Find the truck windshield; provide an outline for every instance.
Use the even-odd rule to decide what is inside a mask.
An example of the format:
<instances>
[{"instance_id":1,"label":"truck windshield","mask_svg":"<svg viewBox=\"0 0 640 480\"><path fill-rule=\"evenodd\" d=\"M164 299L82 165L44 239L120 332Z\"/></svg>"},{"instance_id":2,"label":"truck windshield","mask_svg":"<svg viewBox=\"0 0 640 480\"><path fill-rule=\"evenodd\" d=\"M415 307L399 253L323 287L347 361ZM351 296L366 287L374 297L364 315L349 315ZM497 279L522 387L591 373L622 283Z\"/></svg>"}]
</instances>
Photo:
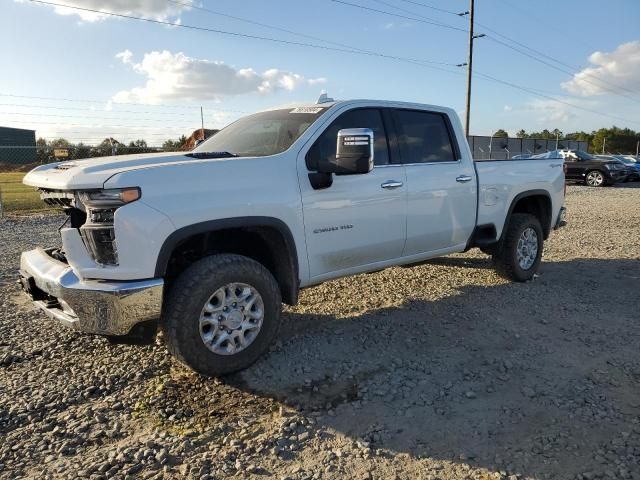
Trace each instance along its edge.
<instances>
[{"instance_id":1,"label":"truck windshield","mask_svg":"<svg viewBox=\"0 0 640 480\"><path fill-rule=\"evenodd\" d=\"M312 123L320 117L327 109L326 107L298 107L258 113L244 117L229 125L205 141L192 151L196 153L217 152L227 152L239 156L266 156L280 153L288 149Z\"/></svg>"}]
</instances>

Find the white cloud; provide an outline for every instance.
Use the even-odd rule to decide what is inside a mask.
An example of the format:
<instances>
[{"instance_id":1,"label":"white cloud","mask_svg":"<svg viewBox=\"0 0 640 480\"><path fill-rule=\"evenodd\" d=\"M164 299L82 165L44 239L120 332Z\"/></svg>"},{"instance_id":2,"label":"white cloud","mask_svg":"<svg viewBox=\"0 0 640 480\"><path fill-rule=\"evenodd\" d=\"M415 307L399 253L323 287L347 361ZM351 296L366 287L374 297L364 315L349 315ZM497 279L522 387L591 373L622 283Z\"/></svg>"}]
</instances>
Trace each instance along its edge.
<instances>
[{"instance_id":1,"label":"white cloud","mask_svg":"<svg viewBox=\"0 0 640 480\"><path fill-rule=\"evenodd\" d=\"M65 2L68 5L127 15L140 16L165 21L171 20L180 23L180 15L185 11L190 10L190 5L193 0L181 0L177 3L159 0L73 0ZM63 15L77 15L86 21L92 22L114 17L102 14L60 7L55 7L56 13Z\"/></svg>"},{"instance_id":2,"label":"white cloud","mask_svg":"<svg viewBox=\"0 0 640 480\"><path fill-rule=\"evenodd\" d=\"M503 110L506 112L511 112L513 109L514 108L510 105L504 105Z\"/></svg>"},{"instance_id":3,"label":"white cloud","mask_svg":"<svg viewBox=\"0 0 640 480\"><path fill-rule=\"evenodd\" d=\"M179 19L180 14L189 9L194 0L180 0L176 3L163 0L65 0L65 5L107 12L129 15L140 16L164 21L169 19L174 20ZM55 13L62 15L77 15L83 20L89 22L93 22L107 18L115 18L108 15L58 6L53 6Z\"/></svg>"},{"instance_id":4,"label":"white cloud","mask_svg":"<svg viewBox=\"0 0 640 480\"><path fill-rule=\"evenodd\" d=\"M383 25L382 24L382 29L387 30L404 29L412 27L414 24L411 22L402 22L400 23L390 22Z\"/></svg>"},{"instance_id":5,"label":"white cloud","mask_svg":"<svg viewBox=\"0 0 640 480\"><path fill-rule=\"evenodd\" d=\"M115 55L115 58L120 59L123 63L128 64L132 63L132 61L133 53L129 50L127 48L127 50L120 52Z\"/></svg>"},{"instance_id":6,"label":"white cloud","mask_svg":"<svg viewBox=\"0 0 640 480\"><path fill-rule=\"evenodd\" d=\"M134 63L131 52L126 50L116 55L125 65L129 65L136 72L146 77L146 85L115 93L113 102L128 102L153 104L168 101L201 100L218 100L222 97L250 93L269 93L279 90L293 90L305 82L301 75L277 69L270 69L260 74L251 68L237 69L222 62L188 57L181 52L175 53L166 50L146 53L140 63Z\"/></svg>"},{"instance_id":7,"label":"white cloud","mask_svg":"<svg viewBox=\"0 0 640 480\"><path fill-rule=\"evenodd\" d=\"M562 88L573 94L585 96L602 95L615 91L627 94L629 90L636 94L640 93L640 41L634 41L619 45L613 52L595 52L589 57L589 61L593 66L588 67L575 74L572 79L561 84Z\"/></svg>"},{"instance_id":8,"label":"white cloud","mask_svg":"<svg viewBox=\"0 0 640 480\"><path fill-rule=\"evenodd\" d=\"M538 120L543 123L554 122L566 123L577 117L576 109L565 104L550 100L532 100L530 104L531 109L538 114ZM573 103L577 103L574 98Z\"/></svg>"},{"instance_id":9,"label":"white cloud","mask_svg":"<svg viewBox=\"0 0 640 480\"><path fill-rule=\"evenodd\" d=\"M309 79L308 78L307 83L312 86L316 85L325 84L328 82L327 78L323 77L317 77L319 78Z\"/></svg>"}]
</instances>

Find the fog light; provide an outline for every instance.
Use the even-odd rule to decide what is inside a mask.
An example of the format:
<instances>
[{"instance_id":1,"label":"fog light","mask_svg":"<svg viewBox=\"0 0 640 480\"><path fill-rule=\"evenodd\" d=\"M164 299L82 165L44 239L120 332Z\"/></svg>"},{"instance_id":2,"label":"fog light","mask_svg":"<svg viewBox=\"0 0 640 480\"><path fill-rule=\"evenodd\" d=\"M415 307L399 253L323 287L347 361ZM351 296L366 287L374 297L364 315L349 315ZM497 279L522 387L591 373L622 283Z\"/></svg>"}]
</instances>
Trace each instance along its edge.
<instances>
[{"instance_id":1,"label":"fog light","mask_svg":"<svg viewBox=\"0 0 640 480\"><path fill-rule=\"evenodd\" d=\"M97 263L104 265L118 265L117 251L115 241L115 233L113 225L85 224L80 228L81 236L89 253Z\"/></svg>"}]
</instances>

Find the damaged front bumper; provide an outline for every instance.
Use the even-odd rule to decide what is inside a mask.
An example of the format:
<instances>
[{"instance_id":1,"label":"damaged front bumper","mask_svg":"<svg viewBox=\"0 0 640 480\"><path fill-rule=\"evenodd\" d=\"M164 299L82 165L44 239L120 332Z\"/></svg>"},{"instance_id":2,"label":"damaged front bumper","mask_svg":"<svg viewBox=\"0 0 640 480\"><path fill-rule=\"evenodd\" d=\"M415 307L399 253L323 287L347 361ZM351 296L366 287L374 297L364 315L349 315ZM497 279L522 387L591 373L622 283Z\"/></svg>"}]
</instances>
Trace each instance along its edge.
<instances>
[{"instance_id":1,"label":"damaged front bumper","mask_svg":"<svg viewBox=\"0 0 640 480\"><path fill-rule=\"evenodd\" d=\"M20 282L24 290L30 295L36 306L42 310L49 316L70 327L84 332L105 335L126 335L138 323L159 318L161 313L164 281L160 278L137 281L122 281L88 280L79 278L68 264L50 256L52 251L39 248L21 253Z\"/></svg>"}]
</instances>

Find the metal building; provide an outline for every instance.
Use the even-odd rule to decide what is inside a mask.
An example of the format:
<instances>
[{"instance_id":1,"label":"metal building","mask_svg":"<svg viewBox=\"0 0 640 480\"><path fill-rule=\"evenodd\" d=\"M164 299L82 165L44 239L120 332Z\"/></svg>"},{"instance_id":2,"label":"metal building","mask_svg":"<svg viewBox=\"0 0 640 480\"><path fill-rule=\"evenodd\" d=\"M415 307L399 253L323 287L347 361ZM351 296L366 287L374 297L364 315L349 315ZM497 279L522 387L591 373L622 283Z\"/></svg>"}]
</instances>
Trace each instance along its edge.
<instances>
[{"instance_id":1,"label":"metal building","mask_svg":"<svg viewBox=\"0 0 640 480\"><path fill-rule=\"evenodd\" d=\"M18 165L33 163L37 161L35 131L31 130L8 127L0 127L0 163Z\"/></svg>"}]
</instances>

